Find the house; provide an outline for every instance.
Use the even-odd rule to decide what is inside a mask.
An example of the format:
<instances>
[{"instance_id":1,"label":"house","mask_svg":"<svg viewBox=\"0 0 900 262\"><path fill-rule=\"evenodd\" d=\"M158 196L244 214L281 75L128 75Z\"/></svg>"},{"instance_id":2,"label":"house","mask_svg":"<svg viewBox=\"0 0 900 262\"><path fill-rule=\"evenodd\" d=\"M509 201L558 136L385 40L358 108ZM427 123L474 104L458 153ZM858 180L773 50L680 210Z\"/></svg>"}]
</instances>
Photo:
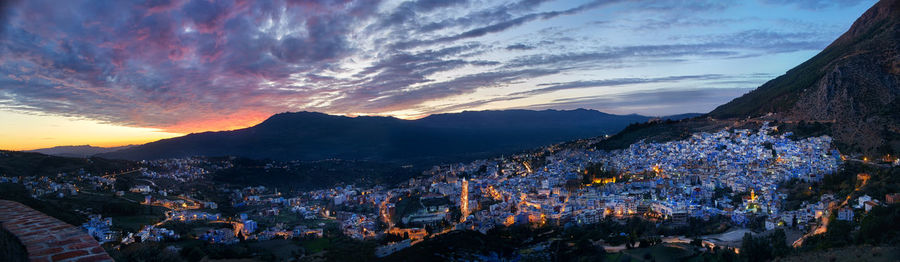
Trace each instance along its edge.
<instances>
[{"instance_id":1,"label":"house","mask_svg":"<svg viewBox=\"0 0 900 262\"><path fill-rule=\"evenodd\" d=\"M855 208L863 208L864 204L868 201L872 201L872 199L871 197L867 195L864 195L857 198L857 206L856 204Z\"/></svg>"},{"instance_id":2,"label":"house","mask_svg":"<svg viewBox=\"0 0 900 262\"><path fill-rule=\"evenodd\" d=\"M249 234L254 232L257 230L258 226L256 222L252 220L245 220L247 221L243 221L243 225L242 230L245 235L249 235Z\"/></svg>"},{"instance_id":3,"label":"house","mask_svg":"<svg viewBox=\"0 0 900 262\"><path fill-rule=\"evenodd\" d=\"M217 207L218 207L216 203L211 201L207 201L205 202L201 202L201 203L204 208L213 209L217 209Z\"/></svg>"},{"instance_id":4,"label":"house","mask_svg":"<svg viewBox=\"0 0 900 262\"><path fill-rule=\"evenodd\" d=\"M866 201L863 206L864 206L865 211L867 212L871 211L871 209L878 205L877 200L872 200L870 201Z\"/></svg>"},{"instance_id":5,"label":"house","mask_svg":"<svg viewBox=\"0 0 900 262\"><path fill-rule=\"evenodd\" d=\"M200 236L199 239L211 242L211 243L234 244L240 241L235 237L234 231L230 229L226 228L221 228L223 229L210 230L206 233Z\"/></svg>"},{"instance_id":6,"label":"house","mask_svg":"<svg viewBox=\"0 0 900 262\"><path fill-rule=\"evenodd\" d=\"M885 199L887 204L895 204L900 203L900 193L894 193L890 194L886 194L885 196Z\"/></svg>"},{"instance_id":7,"label":"house","mask_svg":"<svg viewBox=\"0 0 900 262\"><path fill-rule=\"evenodd\" d=\"M842 208L838 210L837 218L838 220L851 221L853 220L854 214L852 209L847 207Z\"/></svg>"},{"instance_id":8,"label":"house","mask_svg":"<svg viewBox=\"0 0 900 262\"><path fill-rule=\"evenodd\" d=\"M434 224L446 219L449 217L449 211L450 201L437 195L431 196L427 195L422 197L419 202L422 208L411 214L405 216L401 219L404 223L421 225Z\"/></svg>"},{"instance_id":9,"label":"house","mask_svg":"<svg viewBox=\"0 0 900 262\"><path fill-rule=\"evenodd\" d=\"M143 194L149 193L152 191L149 185L139 185L131 188L130 191L136 193L145 193Z\"/></svg>"},{"instance_id":10,"label":"house","mask_svg":"<svg viewBox=\"0 0 900 262\"><path fill-rule=\"evenodd\" d=\"M766 230L772 230L782 226L785 225L785 224L780 217L769 216L765 221L765 226Z\"/></svg>"},{"instance_id":11,"label":"house","mask_svg":"<svg viewBox=\"0 0 900 262\"><path fill-rule=\"evenodd\" d=\"M278 208L268 208L270 209L266 209L261 212L263 216L278 216L280 213L280 209Z\"/></svg>"},{"instance_id":12,"label":"house","mask_svg":"<svg viewBox=\"0 0 900 262\"><path fill-rule=\"evenodd\" d=\"M108 217L103 219L100 215L92 215L89 221L83 224L82 223L82 227L88 234L92 236L102 244L107 242L114 241L118 240L121 236L120 232L109 230L112 225L112 218Z\"/></svg>"},{"instance_id":13,"label":"house","mask_svg":"<svg viewBox=\"0 0 900 262\"><path fill-rule=\"evenodd\" d=\"M173 231L165 228L157 228L154 226L144 226L141 231L136 234L136 236L140 237L140 241L143 242L150 241L155 242L159 242L166 239L176 239L180 237Z\"/></svg>"}]
</instances>

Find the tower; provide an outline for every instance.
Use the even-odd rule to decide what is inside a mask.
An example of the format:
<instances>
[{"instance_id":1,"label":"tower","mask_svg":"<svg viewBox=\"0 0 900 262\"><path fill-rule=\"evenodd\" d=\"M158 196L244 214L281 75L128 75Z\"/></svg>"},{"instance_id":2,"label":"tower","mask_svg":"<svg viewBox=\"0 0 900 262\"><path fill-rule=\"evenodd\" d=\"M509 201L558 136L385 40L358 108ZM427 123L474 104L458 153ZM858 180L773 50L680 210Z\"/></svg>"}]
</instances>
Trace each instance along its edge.
<instances>
[{"instance_id":1,"label":"tower","mask_svg":"<svg viewBox=\"0 0 900 262\"><path fill-rule=\"evenodd\" d=\"M751 202L755 202L757 197L756 198L755 191L754 189L751 189L750 196L750 200Z\"/></svg>"}]
</instances>

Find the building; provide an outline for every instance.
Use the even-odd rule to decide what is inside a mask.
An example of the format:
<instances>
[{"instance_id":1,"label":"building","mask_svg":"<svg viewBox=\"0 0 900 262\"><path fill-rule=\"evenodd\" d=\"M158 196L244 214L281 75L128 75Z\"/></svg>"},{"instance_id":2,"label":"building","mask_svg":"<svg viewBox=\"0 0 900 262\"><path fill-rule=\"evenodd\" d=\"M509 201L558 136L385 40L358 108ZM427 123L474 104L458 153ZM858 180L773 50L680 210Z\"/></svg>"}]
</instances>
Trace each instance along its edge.
<instances>
[{"instance_id":1,"label":"building","mask_svg":"<svg viewBox=\"0 0 900 262\"><path fill-rule=\"evenodd\" d=\"M853 220L854 214L853 209L846 207L842 208L838 210L837 218L838 220L851 221Z\"/></svg>"},{"instance_id":2,"label":"building","mask_svg":"<svg viewBox=\"0 0 900 262\"><path fill-rule=\"evenodd\" d=\"M245 220L247 221L243 221L242 231L244 235L248 235L256 231L258 226L256 222L252 220Z\"/></svg>"},{"instance_id":3,"label":"building","mask_svg":"<svg viewBox=\"0 0 900 262\"><path fill-rule=\"evenodd\" d=\"M450 201L438 195L427 195L420 198L420 204L424 207L402 218L402 221L407 224L425 225L437 223L449 217L449 211Z\"/></svg>"},{"instance_id":4,"label":"building","mask_svg":"<svg viewBox=\"0 0 900 262\"><path fill-rule=\"evenodd\" d=\"M866 212L872 211L871 210L871 209L878 205L877 200L869 200L871 201L866 201L863 205L864 208Z\"/></svg>"},{"instance_id":5,"label":"building","mask_svg":"<svg viewBox=\"0 0 900 262\"><path fill-rule=\"evenodd\" d=\"M142 242L150 241L154 242L158 242L162 241L166 239L176 239L180 237L173 231L165 228L157 228L154 226L144 226L141 231L134 235L140 238L141 243Z\"/></svg>"},{"instance_id":6,"label":"building","mask_svg":"<svg viewBox=\"0 0 900 262\"><path fill-rule=\"evenodd\" d=\"M394 228L389 229L387 233L406 237L413 240L424 239L427 235L427 231L423 228L398 228L394 227Z\"/></svg>"},{"instance_id":7,"label":"building","mask_svg":"<svg viewBox=\"0 0 900 262\"><path fill-rule=\"evenodd\" d=\"M149 193L153 190L151 190L149 185L137 185L139 186L132 187L130 190L131 192L138 193Z\"/></svg>"},{"instance_id":8,"label":"building","mask_svg":"<svg viewBox=\"0 0 900 262\"><path fill-rule=\"evenodd\" d=\"M388 244L383 246L377 247L375 251L375 255L380 258L384 257L411 246L412 240L410 239L405 239L405 240L393 243Z\"/></svg>"},{"instance_id":9,"label":"building","mask_svg":"<svg viewBox=\"0 0 900 262\"><path fill-rule=\"evenodd\" d=\"M873 199L873 198L867 195L864 195L857 198L857 203L858 203L856 208L863 208L864 204L869 201L872 201Z\"/></svg>"},{"instance_id":10,"label":"building","mask_svg":"<svg viewBox=\"0 0 900 262\"><path fill-rule=\"evenodd\" d=\"M235 237L235 233L230 229L226 228L210 230L208 232L200 236L199 235L199 239L211 242L211 243L230 244L238 243L240 241Z\"/></svg>"},{"instance_id":11,"label":"building","mask_svg":"<svg viewBox=\"0 0 900 262\"><path fill-rule=\"evenodd\" d=\"M887 204L895 204L900 203L900 193L894 193L890 194L886 194L885 196L885 200Z\"/></svg>"},{"instance_id":12,"label":"building","mask_svg":"<svg viewBox=\"0 0 900 262\"><path fill-rule=\"evenodd\" d=\"M90 235L100 242L101 244L104 243L118 240L121 236L121 233L117 231L113 231L109 228L112 226L112 218L108 217L103 219L101 215L92 215L89 221L83 224L82 223L82 228Z\"/></svg>"},{"instance_id":13,"label":"building","mask_svg":"<svg viewBox=\"0 0 900 262\"><path fill-rule=\"evenodd\" d=\"M776 217L771 217L770 215L765 221L765 226L766 230L772 230L781 226L782 224L783 226L783 221L780 219Z\"/></svg>"}]
</instances>

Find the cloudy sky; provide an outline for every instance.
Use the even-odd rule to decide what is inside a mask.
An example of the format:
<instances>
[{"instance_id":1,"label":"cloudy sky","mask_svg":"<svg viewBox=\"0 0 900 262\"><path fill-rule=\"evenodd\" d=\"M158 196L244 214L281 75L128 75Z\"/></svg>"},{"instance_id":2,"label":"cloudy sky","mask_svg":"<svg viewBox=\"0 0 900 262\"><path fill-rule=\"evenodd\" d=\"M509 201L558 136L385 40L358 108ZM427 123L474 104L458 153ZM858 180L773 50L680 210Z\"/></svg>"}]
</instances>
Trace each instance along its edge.
<instances>
[{"instance_id":1,"label":"cloudy sky","mask_svg":"<svg viewBox=\"0 0 900 262\"><path fill-rule=\"evenodd\" d=\"M813 56L847 29L875 0L647 1L522 1L432 0L404 1L351 0L341 1L158 0L144 1L5 1L0 7L0 122L0 148L20 149L70 143L109 145L140 142L191 132L240 128L260 122L273 113L304 110L346 115L389 115L410 119L433 113L512 108L543 109L590 108L612 113L658 115L707 111L742 94Z\"/></svg>"}]
</instances>

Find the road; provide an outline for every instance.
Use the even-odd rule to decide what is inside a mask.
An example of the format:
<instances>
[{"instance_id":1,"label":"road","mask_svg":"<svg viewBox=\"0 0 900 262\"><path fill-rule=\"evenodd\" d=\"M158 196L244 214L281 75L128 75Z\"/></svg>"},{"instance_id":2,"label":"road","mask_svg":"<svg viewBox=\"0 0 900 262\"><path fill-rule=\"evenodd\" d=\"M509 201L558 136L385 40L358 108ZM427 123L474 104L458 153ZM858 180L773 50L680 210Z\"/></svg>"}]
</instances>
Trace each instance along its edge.
<instances>
[{"instance_id":1,"label":"road","mask_svg":"<svg viewBox=\"0 0 900 262\"><path fill-rule=\"evenodd\" d=\"M792 247L798 247L802 246L804 240L809 237L827 232L827 228L830 221L829 216L822 215L822 221L815 229L804 235L792 243ZM829 212L834 212L842 207L846 206L853 194L848 194L848 196L842 201L840 205L836 205L834 209L829 210ZM858 186L854 190L854 192L858 191L867 184L868 180L862 180L863 182Z\"/></svg>"}]
</instances>

